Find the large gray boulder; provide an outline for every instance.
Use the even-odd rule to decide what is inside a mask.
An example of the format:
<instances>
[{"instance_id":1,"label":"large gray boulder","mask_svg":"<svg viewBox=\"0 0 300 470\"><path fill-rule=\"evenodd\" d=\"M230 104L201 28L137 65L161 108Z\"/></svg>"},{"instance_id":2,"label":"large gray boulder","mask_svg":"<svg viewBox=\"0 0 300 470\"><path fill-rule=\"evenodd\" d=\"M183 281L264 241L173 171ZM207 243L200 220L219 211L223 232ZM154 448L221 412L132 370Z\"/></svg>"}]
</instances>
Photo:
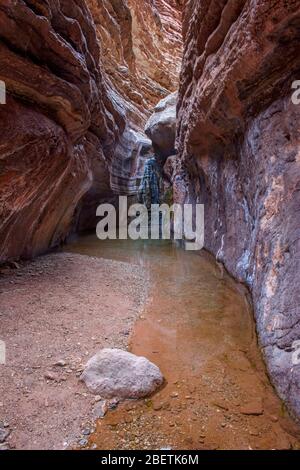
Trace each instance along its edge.
<instances>
[{"instance_id":1,"label":"large gray boulder","mask_svg":"<svg viewBox=\"0 0 300 470\"><path fill-rule=\"evenodd\" d=\"M158 367L145 358L136 356L123 350L115 349L103 349L89 360L81 377L91 392L105 398L112 398L135 399L147 397L163 384L164 379Z\"/></svg>"},{"instance_id":2,"label":"large gray boulder","mask_svg":"<svg viewBox=\"0 0 300 470\"><path fill-rule=\"evenodd\" d=\"M158 103L154 110L154 114L151 116L146 125L145 130L146 135L151 139L155 152L161 157L165 159L170 156L175 154L176 123L177 92L169 95Z\"/></svg>"}]
</instances>

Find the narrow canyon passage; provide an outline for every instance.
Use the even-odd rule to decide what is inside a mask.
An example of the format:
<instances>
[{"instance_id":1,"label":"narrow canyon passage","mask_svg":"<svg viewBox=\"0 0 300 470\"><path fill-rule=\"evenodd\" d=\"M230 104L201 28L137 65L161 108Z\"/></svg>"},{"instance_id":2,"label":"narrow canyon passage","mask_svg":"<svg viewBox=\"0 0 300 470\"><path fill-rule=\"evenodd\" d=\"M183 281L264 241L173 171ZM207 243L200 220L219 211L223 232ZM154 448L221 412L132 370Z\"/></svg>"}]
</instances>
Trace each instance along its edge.
<instances>
[{"instance_id":1,"label":"narrow canyon passage","mask_svg":"<svg viewBox=\"0 0 300 470\"><path fill-rule=\"evenodd\" d=\"M23 449L97 450L160 449L300 449L300 127L300 0L0 0L0 450ZM165 383L145 399L121 401L115 371L121 367L113 361L107 375L114 384L113 397L93 391L83 379L89 364L103 350L145 360ZM99 240L98 225L110 209L115 216L115 235L122 227L130 239L131 212L120 218L120 199L126 199L127 209L140 203L148 216L153 205L166 205L169 210L169 241ZM171 240L176 232L176 208L184 212L180 223L192 226L196 218L184 211L185 206L204 209L204 225L192 240L205 239L203 249L192 253L182 247L190 237L189 230L181 230L181 247ZM134 382L134 366L121 381Z\"/></svg>"},{"instance_id":2,"label":"narrow canyon passage","mask_svg":"<svg viewBox=\"0 0 300 470\"><path fill-rule=\"evenodd\" d=\"M247 291L230 278L208 253L189 253L169 242L161 241L152 242L114 241L100 242L94 235L81 239L68 247L68 252L126 262L145 269L150 273L149 296L130 337L129 349L135 354L147 357L160 367L166 380L165 386L151 398L139 401L126 401L100 421L86 447L94 449L159 449L163 448L180 449L297 449L300 444L298 428L289 417L269 382L257 343L252 311L247 299Z\"/></svg>"}]
</instances>

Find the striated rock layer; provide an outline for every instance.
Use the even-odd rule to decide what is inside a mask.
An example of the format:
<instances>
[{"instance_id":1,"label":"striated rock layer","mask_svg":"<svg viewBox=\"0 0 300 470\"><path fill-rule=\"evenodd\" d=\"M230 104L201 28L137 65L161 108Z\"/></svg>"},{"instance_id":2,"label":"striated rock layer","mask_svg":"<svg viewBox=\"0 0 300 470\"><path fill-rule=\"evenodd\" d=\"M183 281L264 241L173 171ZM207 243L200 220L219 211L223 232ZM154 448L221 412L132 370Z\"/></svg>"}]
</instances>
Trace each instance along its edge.
<instances>
[{"instance_id":1,"label":"striated rock layer","mask_svg":"<svg viewBox=\"0 0 300 470\"><path fill-rule=\"evenodd\" d=\"M155 1L136 2L121 0L25 0L0 0L0 81L5 82L7 90L7 104L0 105L0 263L8 259L39 254L65 239L75 222L81 230L95 225L95 208L103 201L113 201L117 193L135 194L137 190L136 178L142 174L143 163L152 145L141 133L147 117L147 108L176 87L175 71L180 53L179 27L180 3L173 0ZM160 49L160 41L166 41L166 48L174 37L174 65L163 64L164 48L161 54L161 75L157 76L149 72ZM145 21L146 32L137 44L141 20ZM148 52L153 63L146 67ZM151 54L150 40L152 36L154 43ZM170 16L173 20L165 27ZM141 51L137 59L135 51ZM155 33L151 28L155 22ZM166 28L167 40L164 35Z\"/></svg>"},{"instance_id":2,"label":"striated rock layer","mask_svg":"<svg viewBox=\"0 0 300 470\"><path fill-rule=\"evenodd\" d=\"M108 89L99 68L99 49L90 12L83 1L51 0L47 2L2 0L0 6L0 79L7 83L7 105L0 105L1 138L0 147L0 261L13 257L34 255L44 251L64 238L70 227L75 208L92 183L92 159L95 154L111 158L115 143L125 127L125 118L112 103L108 96Z\"/></svg>"},{"instance_id":3,"label":"striated rock layer","mask_svg":"<svg viewBox=\"0 0 300 470\"><path fill-rule=\"evenodd\" d=\"M143 173L143 155L148 152L152 143L143 136L144 126L153 108L159 100L177 89L182 55L182 33L181 28L182 2L177 0L87 0L95 22L97 35L101 46L101 54L100 61L101 67L106 73L110 91L110 99L120 107L126 115L126 128L116 149L115 154L110 166L111 186L115 193L131 195L137 194L138 181Z\"/></svg>"},{"instance_id":4,"label":"striated rock layer","mask_svg":"<svg viewBox=\"0 0 300 470\"><path fill-rule=\"evenodd\" d=\"M297 364L294 342L300 339L300 294L299 287L300 265L300 166L299 129L300 107L292 104L292 81L300 77L299 37L300 25L300 2L239 0L189 0L184 17L184 57L179 96L178 150L179 158L168 161L168 170L172 169L175 201L180 202L196 201L206 204L206 247L242 282L248 285L253 295L258 332L271 377L281 396L297 416L300 417L300 368Z\"/></svg>"}]
</instances>

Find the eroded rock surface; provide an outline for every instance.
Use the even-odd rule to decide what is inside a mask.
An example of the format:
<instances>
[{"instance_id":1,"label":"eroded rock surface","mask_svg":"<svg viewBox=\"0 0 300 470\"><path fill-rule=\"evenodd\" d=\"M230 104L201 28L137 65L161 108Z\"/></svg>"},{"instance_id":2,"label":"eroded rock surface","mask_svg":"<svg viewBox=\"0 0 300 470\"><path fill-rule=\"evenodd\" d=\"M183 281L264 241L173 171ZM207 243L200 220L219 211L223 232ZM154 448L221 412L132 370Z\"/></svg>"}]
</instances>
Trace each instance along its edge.
<instances>
[{"instance_id":1,"label":"eroded rock surface","mask_svg":"<svg viewBox=\"0 0 300 470\"><path fill-rule=\"evenodd\" d=\"M145 145L144 126L158 101L177 89L182 53L182 37L181 30L182 2L175 0L87 0L95 21L96 31L101 47L101 55L100 60L101 68L105 71L110 90L110 98L115 105L123 110L126 116L126 128L118 142L113 158L109 165L111 177L110 185L115 193L119 194L136 195L138 188L138 182L143 173L144 156L150 142Z\"/></svg>"},{"instance_id":2,"label":"eroded rock surface","mask_svg":"<svg viewBox=\"0 0 300 470\"><path fill-rule=\"evenodd\" d=\"M146 2L118 0L47 0L2 0L0 6L0 80L5 82L7 90L7 105L0 105L1 140L0 145L0 263L8 259L34 256L58 244L65 239L72 226L78 229L92 228L95 224L95 208L102 202L113 202L116 194L136 194L138 188L136 180L143 174L143 162L151 144L141 134L152 107L160 99L176 89L177 83L176 77L181 55L180 18L182 7L180 1L171 0L165 1L158 0ZM154 65L158 59L160 64L159 73Z\"/></svg>"},{"instance_id":3,"label":"eroded rock surface","mask_svg":"<svg viewBox=\"0 0 300 470\"><path fill-rule=\"evenodd\" d=\"M184 28L185 49L179 96L178 160L168 160L168 169L172 174L175 202L200 202L206 205L206 247L242 282L247 284L253 295L259 337L267 362L270 375L281 396L299 418L300 414L299 388L300 384L300 369L293 361L293 343L300 338L299 288L300 254L299 182L300 177L299 128L300 108L291 102L291 83L299 77L300 61L298 49L299 42L300 2L268 2L247 0L229 1L204 0L189 2L185 11Z\"/></svg>"},{"instance_id":4,"label":"eroded rock surface","mask_svg":"<svg viewBox=\"0 0 300 470\"><path fill-rule=\"evenodd\" d=\"M86 366L81 378L92 392L99 395L104 398L112 398L135 399L147 397L157 390L163 383L164 379L158 367L145 358L137 356L119 349L103 349L90 359Z\"/></svg>"},{"instance_id":5,"label":"eroded rock surface","mask_svg":"<svg viewBox=\"0 0 300 470\"><path fill-rule=\"evenodd\" d=\"M0 79L7 83L7 105L0 105L1 138L0 157L0 261L14 257L36 255L57 244L64 238L70 227L77 204L90 187L93 179L92 160L95 153L101 158L100 151L109 159L118 137L125 129L125 117L112 103L108 96L108 89L99 68L99 51L92 19L84 0L51 2L2 0L0 7ZM101 175L104 180L105 168Z\"/></svg>"},{"instance_id":6,"label":"eroded rock surface","mask_svg":"<svg viewBox=\"0 0 300 470\"><path fill-rule=\"evenodd\" d=\"M146 134L152 142L155 152L161 159L165 159L170 156L175 154L176 121L177 92L169 95L158 103L154 109L154 113L147 122L145 129Z\"/></svg>"}]
</instances>

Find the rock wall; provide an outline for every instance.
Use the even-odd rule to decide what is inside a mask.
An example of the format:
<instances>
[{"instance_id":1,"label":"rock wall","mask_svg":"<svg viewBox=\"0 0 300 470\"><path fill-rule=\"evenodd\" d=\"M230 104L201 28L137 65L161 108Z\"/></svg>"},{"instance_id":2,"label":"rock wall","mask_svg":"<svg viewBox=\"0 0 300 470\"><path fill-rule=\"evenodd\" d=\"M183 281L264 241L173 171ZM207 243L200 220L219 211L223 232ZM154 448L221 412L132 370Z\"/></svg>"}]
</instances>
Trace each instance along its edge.
<instances>
[{"instance_id":1,"label":"rock wall","mask_svg":"<svg viewBox=\"0 0 300 470\"><path fill-rule=\"evenodd\" d=\"M142 172L143 161L151 144L141 133L148 114L149 107L176 87L175 74L181 46L178 35L181 5L173 0L142 2L138 1L112 0L24 0L0 0L0 80L5 82L7 89L7 104L0 107L0 263L10 258L29 257L41 253L64 240L76 220L77 226L83 229L93 227L95 220L95 207L102 201L113 201L116 193L134 194L137 190L135 177ZM143 69L152 37L156 47L149 60L160 50L160 41L171 41L174 36L174 67L164 62L161 54L161 76L147 75L151 67ZM142 19L148 32L136 45ZM166 26L167 40L163 36L168 16L172 16L171 25ZM139 57L135 56L137 50L143 50ZM155 22L155 33L150 29Z\"/></svg>"},{"instance_id":2,"label":"rock wall","mask_svg":"<svg viewBox=\"0 0 300 470\"><path fill-rule=\"evenodd\" d=\"M100 63L110 84L110 99L122 109L126 116L126 128L115 151L114 157L110 167L111 180L110 185L116 194L136 195L139 180L143 172L143 155L148 153L151 143L143 133L145 124L157 102L178 88L179 74L182 55L182 34L181 30L182 2L178 0L87 0L95 22L97 35L101 46L101 52Z\"/></svg>"},{"instance_id":3,"label":"rock wall","mask_svg":"<svg viewBox=\"0 0 300 470\"><path fill-rule=\"evenodd\" d=\"M7 85L7 104L0 106L1 140L0 145L0 261L10 258L35 255L46 250L64 238L70 227L74 211L79 201L92 184L92 159L101 152L107 159L111 158L116 141L125 128L125 116L110 102L107 84L99 68L99 49L91 15L83 1L53 0L42 2L34 0L21 1L1 0L0 7L0 77ZM104 175L107 170L104 165Z\"/></svg>"},{"instance_id":4,"label":"rock wall","mask_svg":"<svg viewBox=\"0 0 300 470\"><path fill-rule=\"evenodd\" d=\"M300 77L299 39L300 23L300 1L226 0L189 0L184 17L184 57L179 90L177 146L180 157L167 163L171 169L176 202L200 202L206 205L206 245L234 276L249 287L253 295L259 338L271 377L280 395L296 415L300 418L300 366L295 365L294 342L300 339L300 294L299 287L300 265L300 163L299 130L300 107L291 103L292 81Z\"/></svg>"}]
</instances>

